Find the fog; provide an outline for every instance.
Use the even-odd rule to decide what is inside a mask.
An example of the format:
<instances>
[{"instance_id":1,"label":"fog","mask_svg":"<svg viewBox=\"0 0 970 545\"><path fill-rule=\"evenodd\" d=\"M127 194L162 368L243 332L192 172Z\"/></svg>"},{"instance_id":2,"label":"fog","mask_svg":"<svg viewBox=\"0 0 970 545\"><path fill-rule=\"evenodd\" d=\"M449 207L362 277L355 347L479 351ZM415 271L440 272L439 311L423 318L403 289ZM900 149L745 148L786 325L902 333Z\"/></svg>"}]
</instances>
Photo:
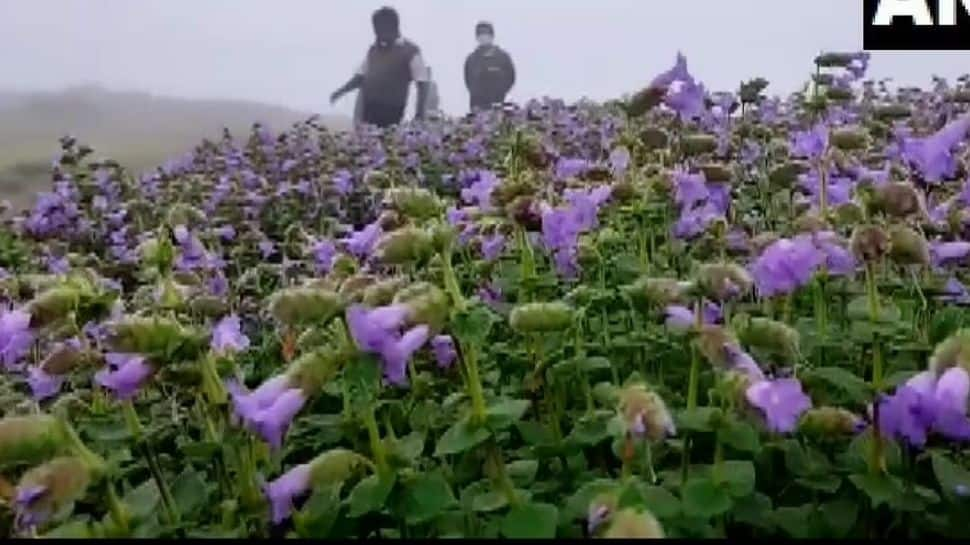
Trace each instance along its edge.
<instances>
[{"instance_id":1,"label":"fog","mask_svg":"<svg viewBox=\"0 0 970 545\"><path fill-rule=\"evenodd\" d=\"M444 110L462 113L468 104L461 71L465 56L474 48L474 24L483 19L495 23L497 43L510 52L518 66L519 80L511 98L516 100L547 95L573 100L578 98L609 99L635 89L672 63L678 48L688 56L691 71L711 89L735 89L740 80L759 75L771 80L774 93L787 93L805 82L812 70L811 59L821 50L861 50L861 2L854 0L559 0L149 0L0 0L0 89L51 90L73 85L97 83L112 89L138 90L189 98L231 98L268 102L325 114L353 112L353 98L349 96L335 107L328 105L328 94L351 75L372 39L369 13L386 3L400 10L403 34L421 47L439 85ZM874 53L870 76L891 77L903 84L927 84L934 73L951 79L970 69L970 56L959 53Z\"/></svg>"}]
</instances>

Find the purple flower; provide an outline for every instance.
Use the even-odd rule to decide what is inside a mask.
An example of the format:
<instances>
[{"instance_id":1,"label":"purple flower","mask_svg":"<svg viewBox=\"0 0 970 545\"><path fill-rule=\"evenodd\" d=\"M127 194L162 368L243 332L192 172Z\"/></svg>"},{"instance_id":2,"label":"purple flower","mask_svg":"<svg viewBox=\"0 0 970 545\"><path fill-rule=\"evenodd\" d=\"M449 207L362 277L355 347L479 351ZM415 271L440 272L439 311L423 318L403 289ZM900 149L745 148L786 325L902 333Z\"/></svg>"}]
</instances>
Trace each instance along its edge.
<instances>
[{"instance_id":1,"label":"purple flower","mask_svg":"<svg viewBox=\"0 0 970 545\"><path fill-rule=\"evenodd\" d=\"M688 211L684 211L672 229L674 236L679 239L688 240L692 239L704 233L713 222L724 217L724 213L711 203L710 202Z\"/></svg>"},{"instance_id":2,"label":"purple flower","mask_svg":"<svg viewBox=\"0 0 970 545\"><path fill-rule=\"evenodd\" d=\"M692 77L686 80L677 80L670 85L664 100L665 105L675 111L682 120L692 119L701 115L705 110L705 100L706 92L703 84L695 82Z\"/></svg>"},{"instance_id":3,"label":"purple flower","mask_svg":"<svg viewBox=\"0 0 970 545\"><path fill-rule=\"evenodd\" d=\"M729 365L731 370L744 374L756 383L766 380L764 374L760 367L753 357L742 349L737 344L729 343L723 347L727 356Z\"/></svg>"},{"instance_id":4,"label":"purple flower","mask_svg":"<svg viewBox=\"0 0 970 545\"><path fill-rule=\"evenodd\" d=\"M489 283L479 288L477 294L479 298L495 312L501 313L504 308L504 304L503 293L500 287L493 283Z\"/></svg>"},{"instance_id":5,"label":"purple flower","mask_svg":"<svg viewBox=\"0 0 970 545\"><path fill-rule=\"evenodd\" d=\"M383 233L383 231L379 223L375 222L366 226L360 231L356 231L350 236L341 241L347 246L347 251L359 258L366 258L372 253L377 242Z\"/></svg>"},{"instance_id":6,"label":"purple flower","mask_svg":"<svg viewBox=\"0 0 970 545\"><path fill-rule=\"evenodd\" d=\"M501 233L496 233L493 235L482 239L482 252L484 257L487 262L492 262L498 259L502 253L505 247L506 241L505 237Z\"/></svg>"},{"instance_id":7,"label":"purple flower","mask_svg":"<svg viewBox=\"0 0 970 545\"><path fill-rule=\"evenodd\" d=\"M945 295L939 296L941 300L955 303L961 305L970 305L970 290L955 277L951 277L946 283L943 290Z\"/></svg>"},{"instance_id":8,"label":"purple flower","mask_svg":"<svg viewBox=\"0 0 970 545\"><path fill-rule=\"evenodd\" d=\"M935 183L952 177L956 173L957 163L952 150L965 139L970 126L970 115L965 115L951 122L936 133L924 138L913 138L904 136L899 144L900 156L918 171L926 182Z\"/></svg>"},{"instance_id":9,"label":"purple flower","mask_svg":"<svg viewBox=\"0 0 970 545\"><path fill-rule=\"evenodd\" d=\"M649 86L653 88L667 88L676 81L685 81L694 79L688 72L687 59L680 51L677 55L675 66L669 70L656 76Z\"/></svg>"},{"instance_id":10,"label":"purple flower","mask_svg":"<svg viewBox=\"0 0 970 545\"><path fill-rule=\"evenodd\" d=\"M750 268L759 294L763 297L770 297L781 294L788 294L809 282L817 269L826 258L815 246L809 238L799 237L793 239L781 239L768 246Z\"/></svg>"},{"instance_id":11,"label":"purple flower","mask_svg":"<svg viewBox=\"0 0 970 545\"><path fill-rule=\"evenodd\" d=\"M676 330L686 330L691 328L695 325L696 317L695 312L688 307L676 305L672 305L665 308L666 319L665 323L668 328ZM702 310L702 319L703 323L708 324L716 323L722 319L722 315L720 307L713 303L707 302Z\"/></svg>"},{"instance_id":12,"label":"purple flower","mask_svg":"<svg viewBox=\"0 0 970 545\"><path fill-rule=\"evenodd\" d=\"M675 203L683 210L692 208L696 204L704 201L709 195L705 177L703 173L692 174L685 171L679 171L674 173L673 180L675 188Z\"/></svg>"},{"instance_id":13,"label":"purple flower","mask_svg":"<svg viewBox=\"0 0 970 545\"><path fill-rule=\"evenodd\" d=\"M857 263L853 254L839 242L838 235L830 231L821 231L814 234L812 238L815 245L820 252L824 255L826 268L828 273L833 276L845 276L853 274L857 268Z\"/></svg>"},{"instance_id":14,"label":"purple flower","mask_svg":"<svg viewBox=\"0 0 970 545\"><path fill-rule=\"evenodd\" d=\"M325 274L330 272L337 254L337 247L329 240L323 239L314 243L312 250L317 270Z\"/></svg>"},{"instance_id":15,"label":"purple flower","mask_svg":"<svg viewBox=\"0 0 970 545\"><path fill-rule=\"evenodd\" d=\"M226 225L216 228L214 231L219 238L225 242L230 242L235 239L236 235L236 229L231 225Z\"/></svg>"},{"instance_id":16,"label":"purple flower","mask_svg":"<svg viewBox=\"0 0 970 545\"><path fill-rule=\"evenodd\" d=\"M22 310L10 310L4 311L0 310L0 362L6 370L15 370L21 361L27 354L34 340L34 336L30 330L31 314Z\"/></svg>"},{"instance_id":17,"label":"purple flower","mask_svg":"<svg viewBox=\"0 0 970 545\"><path fill-rule=\"evenodd\" d=\"M332 180L335 188L340 195L344 196L350 193L353 188L353 178L351 173L347 170L340 170L333 176Z\"/></svg>"},{"instance_id":18,"label":"purple flower","mask_svg":"<svg viewBox=\"0 0 970 545\"><path fill-rule=\"evenodd\" d=\"M950 440L965 441L970 439L970 421L967 417L967 403L970 392L970 376L962 367L954 367L943 373L938 380L935 387L935 400L937 412L933 430Z\"/></svg>"},{"instance_id":19,"label":"purple flower","mask_svg":"<svg viewBox=\"0 0 970 545\"><path fill-rule=\"evenodd\" d=\"M828 130L825 125L820 123L811 129L812 130L796 132L793 137L790 147L791 154L797 157L802 157L812 159L819 159L828 146Z\"/></svg>"},{"instance_id":20,"label":"purple flower","mask_svg":"<svg viewBox=\"0 0 970 545\"><path fill-rule=\"evenodd\" d=\"M22 530L35 527L47 521L52 514L49 507L45 507L42 503L38 503L48 492L48 488L44 486L36 485L17 488L13 503L15 515L15 526Z\"/></svg>"},{"instance_id":21,"label":"purple flower","mask_svg":"<svg viewBox=\"0 0 970 545\"><path fill-rule=\"evenodd\" d=\"M557 180L564 180L581 176L591 169L591 164L587 160L580 158L570 158L562 157L557 160L555 167L555 176Z\"/></svg>"},{"instance_id":22,"label":"purple flower","mask_svg":"<svg viewBox=\"0 0 970 545\"><path fill-rule=\"evenodd\" d=\"M207 288L210 294L214 296L221 297L228 294L229 288L228 280L221 270L216 270L215 274L210 277L207 283Z\"/></svg>"},{"instance_id":23,"label":"purple flower","mask_svg":"<svg viewBox=\"0 0 970 545\"><path fill-rule=\"evenodd\" d=\"M599 209L610 197L612 193L612 187L604 185L588 191L578 190L565 190L564 196L571 206L571 212L575 217L575 221L578 225L581 231L585 232L598 226L598 215Z\"/></svg>"},{"instance_id":24,"label":"purple flower","mask_svg":"<svg viewBox=\"0 0 970 545\"><path fill-rule=\"evenodd\" d=\"M492 172L487 170L478 171L478 180L471 184L471 186L462 190L461 194L463 201L469 204L477 205L484 210L491 209L491 195L495 188L499 185L500 181L496 175Z\"/></svg>"},{"instance_id":25,"label":"purple flower","mask_svg":"<svg viewBox=\"0 0 970 545\"><path fill-rule=\"evenodd\" d=\"M934 266L939 267L965 260L970 253L970 242L960 241L952 242L935 242L931 244L930 250Z\"/></svg>"},{"instance_id":26,"label":"purple flower","mask_svg":"<svg viewBox=\"0 0 970 545\"><path fill-rule=\"evenodd\" d=\"M151 376L153 369L146 361L144 357L137 355L113 353L105 354L107 367L97 372L94 377L96 383L105 388L112 391L117 399L124 400L133 398L144 383Z\"/></svg>"},{"instance_id":27,"label":"purple flower","mask_svg":"<svg viewBox=\"0 0 970 545\"><path fill-rule=\"evenodd\" d=\"M294 507L294 500L306 494L310 490L312 473L311 464L303 464L294 467L284 474L273 481L264 485L263 491L270 504L272 523L279 524L289 517Z\"/></svg>"},{"instance_id":28,"label":"purple flower","mask_svg":"<svg viewBox=\"0 0 970 545\"><path fill-rule=\"evenodd\" d=\"M794 430L801 415L812 406L810 398L803 393L801 383L796 379L779 379L774 381L764 380L753 384L746 389L746 397L749 403L760 410L765 418L768 429L778 433L787 433Z\"/></svg>"},{"instance_id":29,"label":"purple flower","mask_svg":"<svg viewBox=\"0 0 970 545\"><path fill-rule=\"evenodd\" d=\"M547 249L553 250L573 247L578 243L578 239L581 229L580 218L569 209L546 210L542 215L542 232L543 242Z\"/></svg>"},{"instance_id":30,"label":"purple flower","mask_svg":"<svg viewBox=\"0 0 970 545\"><path fill-rule=\"evenodd\" d=\"M879 402L879 429L884 436L904 439L910 444L919 448L925 445L928 433L935 421L937 412L934 397L935 379L931 371L926 371L915 376L897 390L893 396L885 397Z\"/></svg>"},{"instance_id":31,"label":"purple flower","mask_svg":"<svg viewBox=\"0 0 970 545\"><path fill-rule=\"evenodd\" d=\"M402 335L400 331L410 311L405 305L391 305L370 310L360 306L353 306L347 310L347 320L352 336L360 351L380 355L384 364L384 376L388 383L399 386L406 385L406 368L408 360L428 340L429 328L424 325L413 327Z\"/></svg>"},{"instance_id":32,"label":"purple flower","mask_svg":"<svg viewBox=\"0 0 970 545\"><path fill-rule=\"evenodd\" d=\"M38 402L55 396L60 390L66 377L48 374L41 366L31 366L28 371L27 382L31 389L33 397Z\"/></svg>"},{"instance_id":33,"label":"purple flower","mask_svg":"<svg viewBox=\"0 0 970 545\"><path fill-rule=\"evenodd\" d=\"M258 243L258 247L261 253L262 259L267 259L277 253L276 246L272 241L268 240L263 240Z\"/></svg>"},{"instance_id":34,"label":"purple flower","mask_svg":"<svg viewBox=\"0 0 970 545\"><path fill-rule=\"evenodd\" d=\"M239 317L235 315L231 315L222 319L214 328L210 345L212 350L217 353L222 354L244 351L250 347L250 339L241 332L241 321Z\"/></svg>"},{"instance_id":35,"label":"purple flower","mask_svg":"<svg viewBox=\"0 0 970 545\"><path fill-rule=\"evenodd\" d=\"M282 447L282 440L293 419L306 402L306 397L301 389L292 387L289 378L285 375L280 375L266 381L251 393L234 380L226 383L234 405L234 416L242 421L247 429L258 434L276 451Z\"/></svg>"},{"instance_id":36,"label":"purple flower","mask_svg":"<svg viewBox=\"0 0 970 545\"><path fill-rule=\"evenodd\" d=\"M453 207L448 209L446 213L446 217L448 222L451 226L457 226L462 223L469 220L468 213L465 209Z\"/></svg>"},{"instance_id":37,"label":"purple flower","mask_svg":"<svg viewBox=\"0 0 970 545\"><path fill-rule=\"evenodd\" d=\"M431 345L439 368L446 369L450 367L457 357L457 353L454 342L451 336L445 335L440 335L435 337L431 341Z\"/></svg>"}]
</instances>

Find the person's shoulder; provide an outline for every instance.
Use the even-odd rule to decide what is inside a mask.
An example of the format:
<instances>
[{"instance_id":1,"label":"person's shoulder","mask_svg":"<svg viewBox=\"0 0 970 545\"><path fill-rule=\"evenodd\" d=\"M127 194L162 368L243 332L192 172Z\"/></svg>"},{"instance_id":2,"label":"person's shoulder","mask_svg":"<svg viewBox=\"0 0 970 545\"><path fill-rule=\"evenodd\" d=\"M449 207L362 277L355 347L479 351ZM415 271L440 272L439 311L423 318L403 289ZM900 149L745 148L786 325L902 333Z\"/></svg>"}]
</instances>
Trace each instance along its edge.
<instances>
[{"instance_id":1,"label":"person's shoulder","mask_svg":"<svg viewBox=\"0 0 970 545\"><path fill-rule=\"evenodd\" d=\"M401 47L405 48L406 50L411 51L415 53L420 53L421 51L420 47L417 44L410 40L405 38L401 38L399 43Z\"/></svg>"}]
</instances>

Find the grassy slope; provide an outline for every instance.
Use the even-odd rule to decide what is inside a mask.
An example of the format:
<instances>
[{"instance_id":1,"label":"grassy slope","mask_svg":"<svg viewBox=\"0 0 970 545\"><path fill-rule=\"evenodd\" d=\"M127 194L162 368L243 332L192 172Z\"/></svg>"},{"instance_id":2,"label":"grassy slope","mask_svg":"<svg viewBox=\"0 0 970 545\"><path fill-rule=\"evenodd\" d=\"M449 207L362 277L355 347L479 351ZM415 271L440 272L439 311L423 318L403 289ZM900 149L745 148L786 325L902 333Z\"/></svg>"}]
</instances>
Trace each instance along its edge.
<instances>
[{"instance_id":1,"label":"grassy slope","mask_svg":"<svg viewBox=\"0 0 970 545\"><path fill-rule=\"evenodd\" d=\"M204 137L218 137L225 126L238 136L246 135L253 122L259 121L276 130L284 129L293 123L308 118L310 114L264 104L224 100L189 100L155 96L143 93L113 92L94 87L85 87L50 93L0 93L0 199L7 199L19 206L25 205L34 193L48 186L47 170L58 149L58 139L65 134L73 135L96 150L96 157L111 157L136 172L156 166L173 156L188 151ZM331 118L324 120L336 129L349 127L349 119Z\"/></svg>"}]
</instances>

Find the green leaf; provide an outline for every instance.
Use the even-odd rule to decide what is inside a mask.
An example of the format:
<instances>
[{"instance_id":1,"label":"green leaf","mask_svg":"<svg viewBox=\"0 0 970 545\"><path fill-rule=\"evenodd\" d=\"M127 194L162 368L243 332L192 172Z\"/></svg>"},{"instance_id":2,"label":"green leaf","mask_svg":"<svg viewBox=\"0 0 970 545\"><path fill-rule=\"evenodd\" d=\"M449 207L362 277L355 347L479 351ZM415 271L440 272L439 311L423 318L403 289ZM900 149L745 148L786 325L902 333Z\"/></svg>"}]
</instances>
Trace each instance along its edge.
<instances>
[{"instance_id":1,"label":"green leaf","mask_svg":"<svg viewBox=\"0 0 970 545\"><path fill-rule=\"evenodd\" d=\"M309 539L321 539L329 537L332 529L340 513L340 501L339 492L340 486L325 486L317 488L301 509L293 518L297 534L300 538Z\"/></svg>"},{"instance_id":2,"label":"green leaf","mask_svg":"<svg viewBox=\"0 0 970 545\"><path fill-rule=\"evenodd\" d=\"M425 435L420 432L413 432L404 437L397 439L394 443L394 454L403 461L412 464L420 459L422 453L425 445Z\"/></svg>"},{"instance_id":3,"label":"green leaf","mask_svg":"<svg viewBox=\"0 0 970 545\"><path fill-rule=\"evenodd\" d=\"M405 488L404 513L408 524L421 524L434 518L447 508L454 506L457 502L447 481L440 470L418 476L415 480L408 483Z\"/></svg>"},{"instance_id":4,"label":"green leaf","mask_svg":"<svg viewBox=\"0 0 970 545\"><path fill-rule=\"evenodd\" d=\"M464 311L458 312L453 316L451 323L451 329L462 345L479 347L484 346L496 319L493 313L486 307L482 305L476 305Z\"/></svg>"},{"instance_id":5,"label":"green leaf","mask_svg":"<svg viewBox=\"0 0 970 545\"><path fill-rule=\"evenodd\" d=\"M842 479L839 475L833 474L820 474L809 477L799 478L795 479L795 482L806 489L830 493L834 493L838 490L842 483Z\"/></svg>"},{"instance_id":6,"label":"green leaf","mask_svg":"<svg viewBox=\"0 0 970 545\"><path fill-rule=\"evenodd\" d=\"M530 406L530 401L526 400L503 400L488 407L486 411L488 426L494 430L500 430L508 427L521 419Z\"/></svg>"},{"instance_id":7,"label":"green leaf","mask_svg":"<svg viewBox=\"0 0 970 545\"><path fill-rule=\"evenodd\" d=\"M89 520L71 520L50 530L50 531L40 536L42 539L90 539L96 537L91 530Z\"/></svg>"},{"instance_id":8,"label":"green leaf","mask_svg":"<svg viewBox=\"0 0 970 545\"><path fill-rule=\"evenodd\" d=\"M867 297L861 296L850 301L846 310L848 318L853 321L861 321L866 322L870 321L869 306ZM880 299L879 312L876 321L878 323L889 324L897 322L901 319L902 313L898 307L890 300Z\"/></svg>"},{"instance_id":9,"label":"green leaf","mask_svg":"<svg viewBox=\"0 0 970 545\"><path fill-rule=\"evenodd\" d=\"M156 512L160 502L161 496L154 480L149 479L127 493L122 501L127 505L132 516L137 519L143 519Z\"/></svg>"},{"instance_id":10,"label":"green leaf","mask_svg":"<svg viewBox=\"0 0 970 545\"><path fill-rule=\"evenodd\" d=\"M681 501L667 490L658 486L645 486L642 492L643 505L653 514L657 517L663 519L670 519L679 516L682 510Z\"/></svg>"},{"instance_id":11,"label":"green leaf","mask_svg":"<svg viewBox=\"0 0 970 545\"><path fill-rule=\"evenodd\" d=\"M608 438L610 434L608 426L608 422L615 415L611 412L604 411L598 414L586 415L579 418L568 439L578 445L583 446L595 446Z\"/></svg>"},{"instance_id":12,"label":"green leaf","mask_svg":"<svg viewBox=\"0 0 970 545\"><path fill-rule=\"evenodd\" d=\"M213 458L223 448L220 443L213 441L195 441L182 444L178 447L186 457L192 460L196 460L210 462Z\"/></svg>"},{"instance_id":13,"label":"green leaf","mask_svg":"<svg viewBox=\"0 0 970 545\"><path fill-rule=\"evenodd\" d=\"M833 387L844 393L850 401L861 404L867 402L870 396L869 385L861 378L847 369L836 367L824 367L808 370L804 376L806 380L811 381L815 380L824 382L828 386Z\"/></svg>"},{"instance_id":14,"label":"green leaf","mask_svg":"<svg viewBox=\"0 0 970 545\"><path fill-rule=\"evenodd\" d=\"M599 495L608 492L616 490L618 486L615 481L608 479L596 479L583 485L567 500L565 508L565 515L571 520L586 518L588 508L591 502Z\"/></svg>"},{"instance_id":15,"label":"green leaf","mask_svg":"<svg viewBox=\"0 0 970 545\"><path fill-rule=\"evenodd\" d=\"M434 454L438 457L448 455L464 452L478 445L487 440L490 435L489 429L482 427L473 428L468 418L464 418L453 425L439 438Z\"/></svg>"},{"instance_id":16,"label":"green leaf","mask_svg":"<svg viewBox=\"0 0 970 545\"><path fill-rule=\"evenodd\" d=\"M953 498L965 496L970 490L970 471L952 462L943 454L938 452L934 452L931 457L933 471L938 481L945 496L952 499Z\"/></svg>"},{"instance_id":17,"label":"green leaf","mask_svg":"<svg viewBox=\"0 0 970 545\"><path fill-rule=\"evenodd\" d=\"M209 487L200 474L189 467L177 478L172 485L172 492L173 498L178 509L183 516L186 516L200 513L208 502Z\"/></svg>"},{"instance_id":18,"label":"green leaf","mask_svg":"<svg viewBox=\"0 0 970 545\"><path fill-rule=\"evenodd\" d=\"M812 537L812 521L814 513L814 506L810 504L806 504L798 507L779 507L772 515L773 522L793 538L805 538Z\"/></svg>"},{"instance_id":19,"label":"green leaf","mask_svg":"<svg viewBox=\"0 0 970 545\"><path fill-rule=\"evenodd\" d=\"M729 511L732 505L731 498L724 486L719 486L709 479L703 478L689 479L683 490L683 502L685 514L706 520Z\"/></svg>"},{"instance_id":20,"label":"green leaf","mask_svg":"<svg viewBox=\"0 0 970 545\"><path fill-rule=\"evenodd\" d=\"M724 461L721 474L728 486L731 496L738 498L746 497L754 492L755 486L756 474L754 464L749 461Z\"/></svg>"},{"instance_id":21,"label":"green leaf","mask_svg":"<svg viewBox=\"0 0 970 545\"><path fill-rule=\"evenodd\" d=\"M343 377L347 390L351 405L358 410L368 405L376 398L380 388L381 368L377 359L369 355L360 355L352 360L345 368Z\"/></svg>"},{"instance_id":22,"label":"green leaf","mask_svg":"<svg viewBox=\"0 0 970 545\"><path fill-rule=\"evenodd\" d=\"M579 367L585 372L590 373L599 370L609 370L612 366L610 360L604 357L595 356L582 359L581 358Z\"/></svg>"},{"instance_id":23,"label":"green leaf","mask_svg":"<svg viewBox=\"0 0 970 545\"><path fill-rule=\"evenodd\" d=\"M506 470L508 475L516 486L526 486L532 483L535 479L538 470L539 462L536 460L519 460L506 464Z\"/></svg>"},{"instance_id":24,"label":"green leaf","mask_svg":"<svg viewBox=\"0 0 970 545\"><path fill-rule=\"evenodd\" d=\"M859 508L858 503L845 499L839 499L825 503L821 506L820 511L822 519L831 531L831 537L842 538L846 537L855 525L858 515Z\"/></svg>"},{"instance_id":25,"label":"green leaf","mask_svg":"<svg viewBox=\"0 0 970 545\"><path fill-rule=\"evenodd\" d=\"M350 507L349 516L355 518L370 512L382 510L394 486L396 480L394 476L383 479L376 475L371 475L361 480L351 492L348 499Z\"/></svg>"},{"instance_id":26,"label":"green leaf","mask_svg":"<svg viewBox=\"0 0 970 545\"><path fill-rule=\"evenodd\" d=\"M501 526L501 532L504 537L512 539L551 539L555 537L558 520L558 509L553 505L541 503L526 503L512 508L503 518Z\"/></svg>"},{"instance_id":27,"label":"green leaf","mask_svg":"<svg viewBox=\"0 0 970 545\"><path fill-rule=\"evenodd\" d=\"M861 491L869 496L874 508L879 506L884 503L888 504L900 497L903 491L902 485L897 478L882 474L874 474L869 473L861 475L857 474L849 476L850 481Z\"/></svg>"},{"instance_id":28,"label":"green leaf","mask_svg":"<svg viewBox=\"0 0 970 545\"><path fill-rule=\"evenodd\" d=\"M676 414L678 430L701 432L708 432L713 431L715 425L720 419L723 413L719 408L705 407L681 411Z\"/></svg>"},{"instance_id":29,"label":"green leaf","mask_svg":"<svg viewBox=\"0 0 970 545\"><path fill-rule=\"evenodd\" d=\"M552 432L548 427L541 423L529 420L520 421L515 424L516 428L526 443L531 446L548 445L554 443L554 436Z\"/></svg>"},{"instance_id":30,"label":"green leaf","mask_svg":"<svg viewBox=\"0 0 970 545\"><path fill-rule=\"evenodd\" d=\"M771 519L772 511L772 502L769 497L761 493L756 493L748 497L735 500L734 507L732 513L736 521L741 523L746 524L760 528L771 528L773 523Z\"/></svg>"},{"instance_id":31,"label":"green leaf","mask_svg":"<svg viewBox=\"0 0 970 545\"><path fill-rule=\"evenodd\" d=\"M491 490L486 490L473 496L471 502L472 510L476 512L493 512L503 508L508 505L507 497L502 492Z\"/></svg>"},{"instance_id":32,"label":"green leaf","mask_svg":"<svg viewBox=\"0 0 970 545\"><path fill-rule=\"evenodd\" d=\"M757 430L748 423L732 417L724 421L718 429L718 440L728 446L738 451L742 452L757 453L760 449L760 443Z\"/></svg>"}]
</instances>

